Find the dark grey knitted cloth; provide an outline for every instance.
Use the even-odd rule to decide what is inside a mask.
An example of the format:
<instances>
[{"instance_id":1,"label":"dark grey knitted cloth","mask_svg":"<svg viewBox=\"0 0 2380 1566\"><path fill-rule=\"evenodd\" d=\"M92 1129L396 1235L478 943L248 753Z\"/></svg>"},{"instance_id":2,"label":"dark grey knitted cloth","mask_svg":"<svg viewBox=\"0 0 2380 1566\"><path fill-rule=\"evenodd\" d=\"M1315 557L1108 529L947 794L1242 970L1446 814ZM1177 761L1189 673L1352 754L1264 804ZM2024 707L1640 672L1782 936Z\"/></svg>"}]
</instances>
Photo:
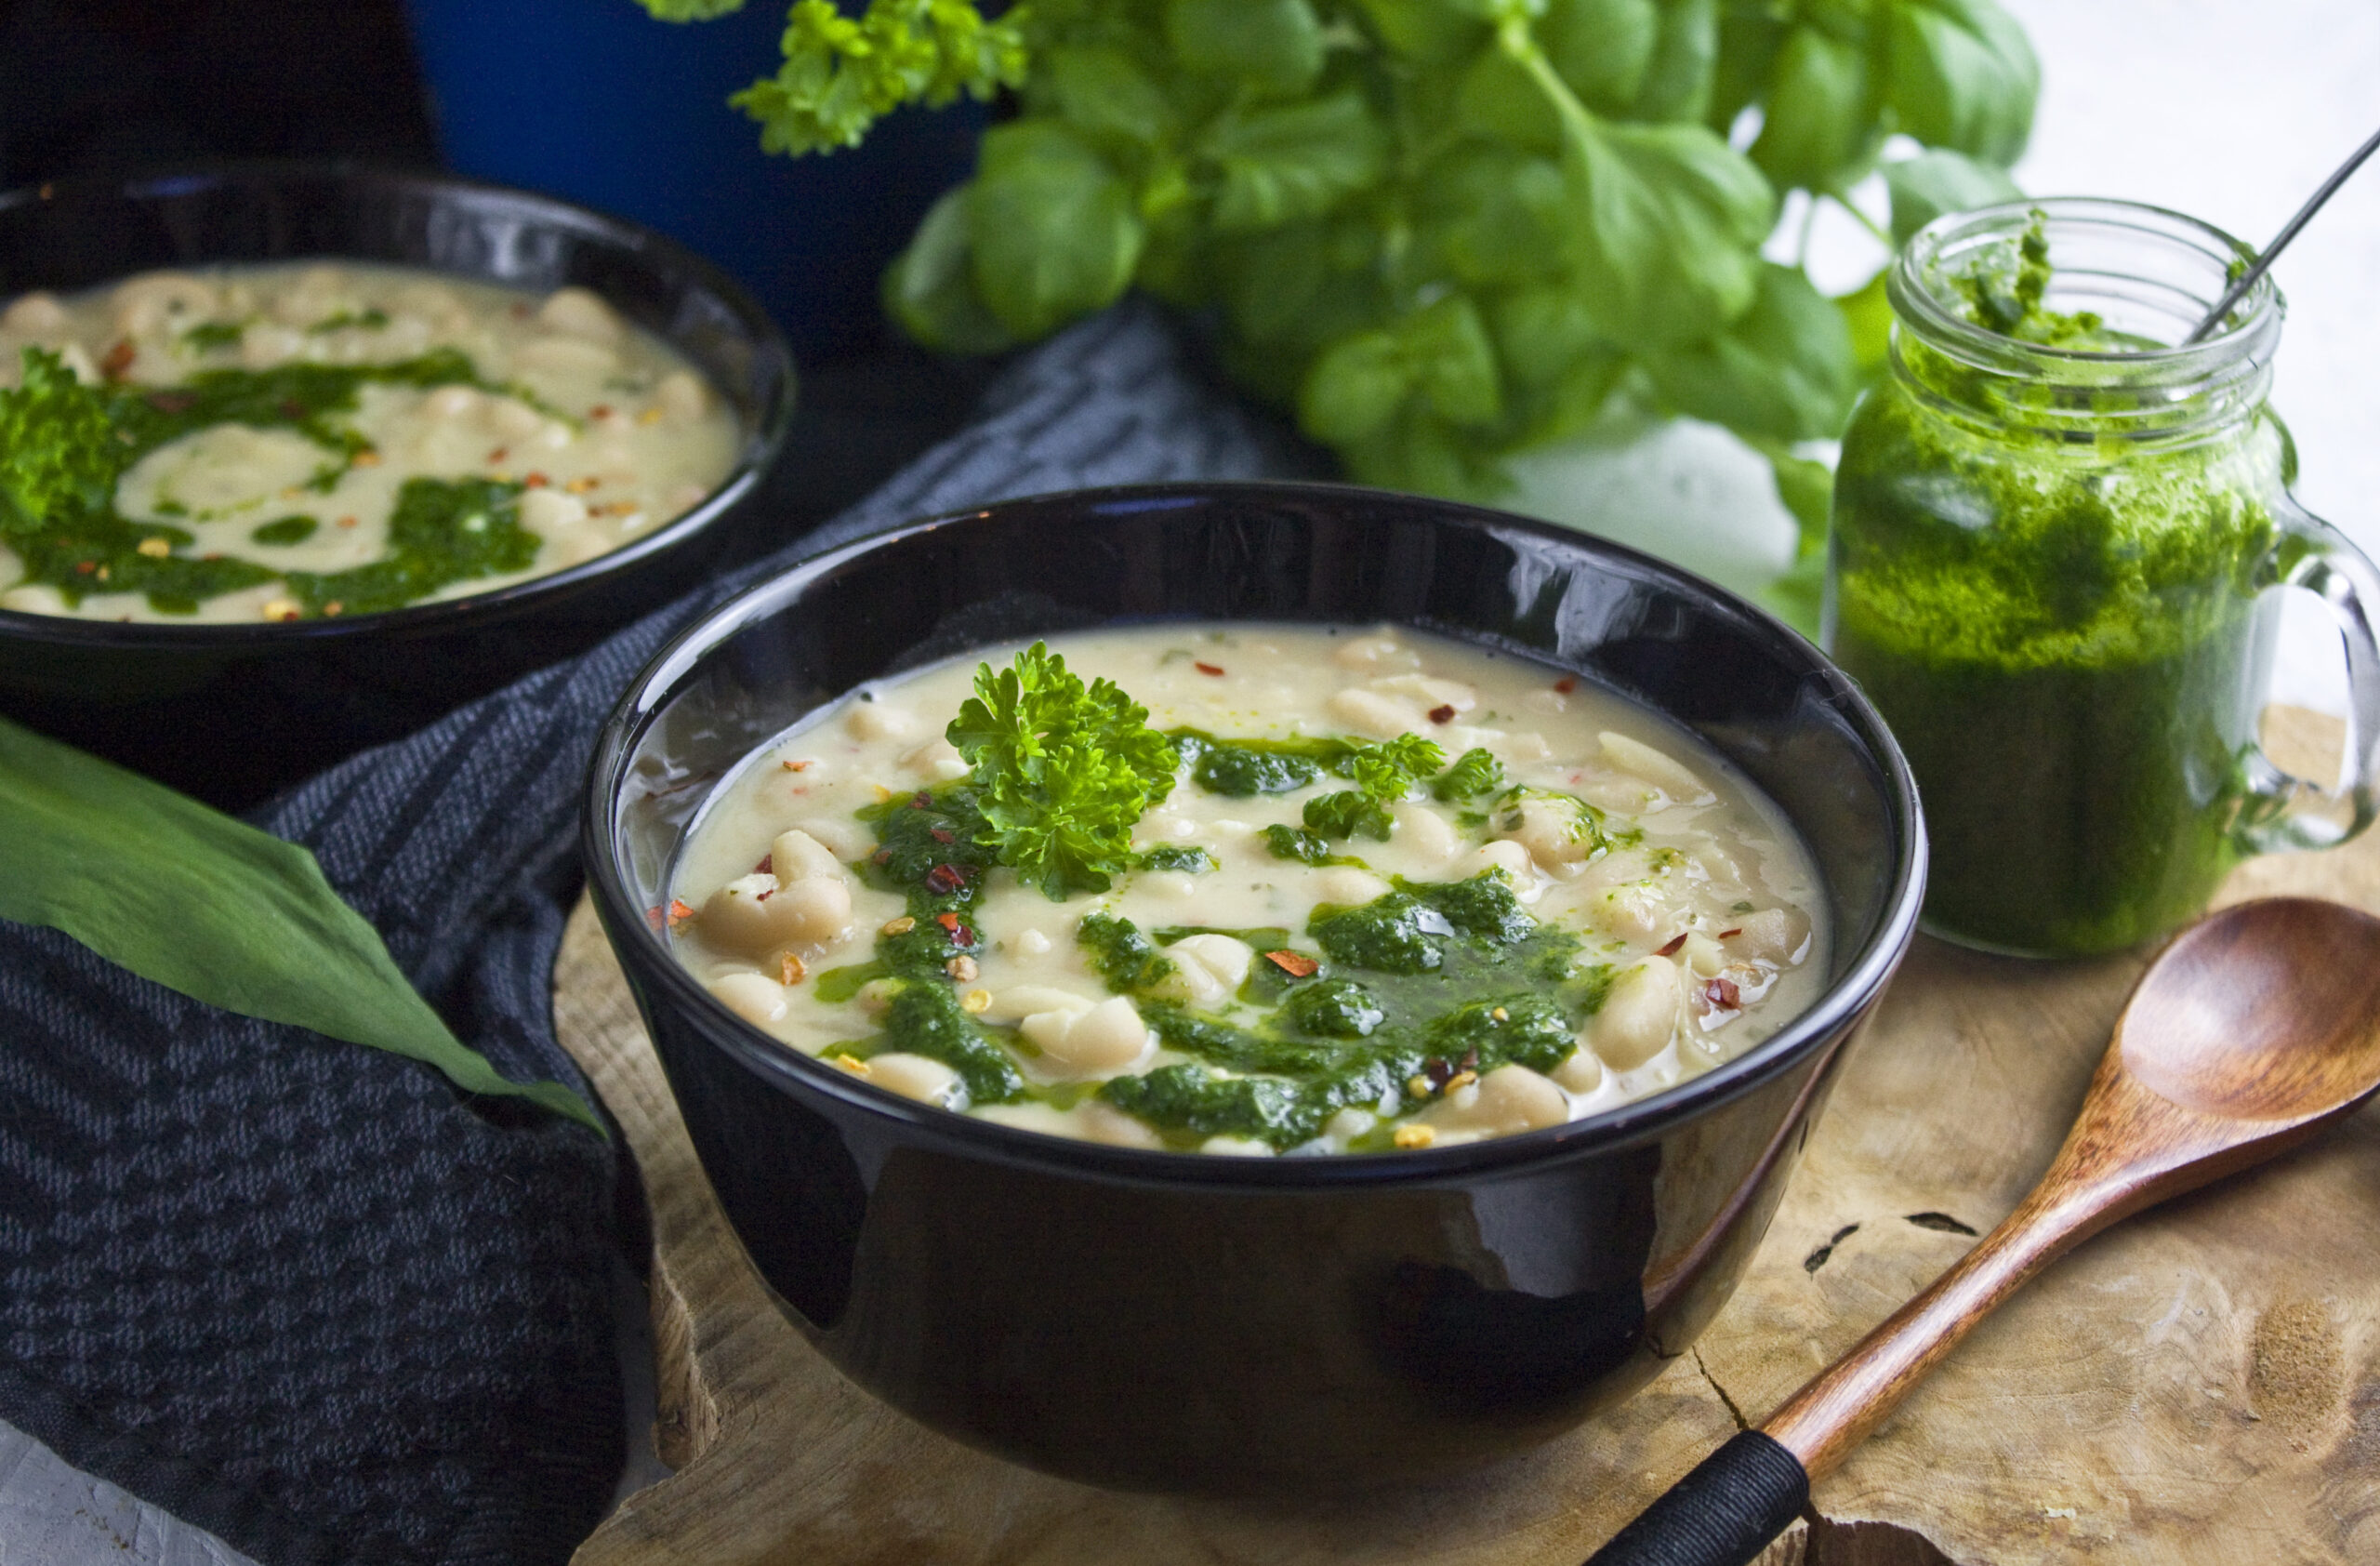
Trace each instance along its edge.
<instances>
[{"instance_id":1,"label":"dark grey knitted cloth","mask_svg":"<svg viewBox=\"0 0 2380 1566\"><path fill-rule=\"evenodd\" d=\"M218 1012L115 969L56 934L0 922L0 1414L79 1466L214 1533L270 1566L359 1561L509 1566L562 1560L599 1519L625 1456L607 1268L623 1232L615 1203L616 1154L588 1132L505 1103L465 1103L430 1069L383 1053ZM572 852L579 790L596 729L630 676L676 630L737 588L797 557L920 515L1052 488L1169 478L1270 476L1302 466L1295 447L1186 372L1163 320L1135 302L1072 329L1019 363L992 391L980 420L807 540L624 631L583 658L531 676L409 738L346 763L259 813L260 825L313 849L334 884L381 930L398 962L462 1034L509 1075L583 1082L552 1035L549 973L578 874Z\"/></svg>"}]
</instances>

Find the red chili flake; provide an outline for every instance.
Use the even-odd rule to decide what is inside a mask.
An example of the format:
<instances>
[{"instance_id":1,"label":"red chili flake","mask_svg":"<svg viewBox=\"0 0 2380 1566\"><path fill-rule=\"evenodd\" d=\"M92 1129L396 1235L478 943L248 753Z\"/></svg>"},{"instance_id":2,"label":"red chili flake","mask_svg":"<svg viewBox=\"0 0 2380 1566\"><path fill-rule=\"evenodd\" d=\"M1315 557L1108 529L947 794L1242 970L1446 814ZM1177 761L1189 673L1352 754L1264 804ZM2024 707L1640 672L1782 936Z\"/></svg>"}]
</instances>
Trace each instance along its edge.
<instances>
[{"instance_id":1,"label":"red chili flake","mask_svg":"<svg viewBox=\"0 0 2380 1566\"><path fill-rule=\"evenodd\" d=\"M294 398L285 398L277 405L277 411L284 418L293 421L302 420L305 417L306 410L303 405Z\"/></svg>"},{"instance_id":2,"label":"red chili flake","mask_svg":"<svg viewBox=\"0 0 2380 1566\"><path fill-rule=\"evenodd\" d=\"M98 563L91 561L86 560L76 563L74 569L79 574L88 575L95 571Z\"/></svg>"},{"instance_id":3,"label":"red chili flake","mask_svg":"<svg viewBox=\"0 0 2380 1566\"><path fill-rule=\"evenodd\" d=\"M946 844L955 842L955 834L951 829L944 828L931 828L930 834L936 842Z\"/></svg>"},{"instance_id":4,"label":"red chili flake","mask_svg":"<svg viewBox=\"0 0 2380 1566\"><path fill-rule=\"evenodd\" d=\"M951 934L954 944L959 947L963 948L974 946L976 939L975 935L970 926L961 922Z\"/></svg>"},{"instance_id":5,"label":"red chili flake","mask_svg":"<svg viewBox=\"0 0 2380 1566\"><path fill-rule=\"evenodd\" d=\"M192 394L174 392L162 392L152 394L145 399L149 405L157 411L172 417L188 412L196 405L197 398Z\"/></svg>"},{"instance_id":6,"label":"red chili flake","mask_svg":"<svg viewBox=\"0 0 2380 1566\"><path fill-rule=\"evenodd\" d=\"M1194 661L1194 668L1202 674L1212 677L1220 677L1225 674L1224 669L1200 661Z\"/></svg>"},{"instance_id":7,"label":"red chili flake","mask_svg":"<svg viewBox=\"0 0 2380 1566\"><path fill-rule=\"evenodd\" d=\"M1716 938L1725 940L1736 936L1742 933L1741 927L1737 927L1719 932Z\"/></svg>"},{"instance_id":8,"label":"red chili flake","mask_svg":"<svg viewBox=\"0 0 2380 1566\"><path fill-rule=\"evenodd\" d=\"M774 874L774 856L773 852L764 854L755 865L752 874Z\"/></svg>"},{"instance_id":9,"label":"red chili flake","mask_svg":"<svg viewBox=\"0 0 2380 1566\"><path fill-rule=\"evenodd\" d=\"M544 488L549 484L549 477L540 471L532 471L526 475L523 482L527 488Z\"/></svg>"},{"instance_id":10,"label":"red chili flake","mask_svg":"<svg viewBox=\"0 0 2380 1566\"><path fill-rule=\"evenodd\" d=\"M966 879L964 870L954 865L945 863L933 866L925 878L925 884L929 890L939 896L946 896L956 893L964 887Z\"/></svg>"},{"instance_id":11,"label":"red chili flake","mask_svg":"<svg viewBox=\"0 0 2380 1566\"><path fill-rule=\"evenodd\" d=\"M509 313L516 319L525 319L530 313L530 306L522 302L516 302L509 307Z\"/></svg>"},{"instance_id":12,"label":"red chili flake","mask_svg":"<svg viewBox=\"0 0 2380 1566\"><path fill-rule=\"evenodd\" d=\"M1572 693L1577 687L1576 678L1566 676L1556 681L1553 688L1556 693L1566 695Z\"/></svg>"},{"instance_id":13,"label":"red chili flake","mask_svg":"<svg viewBox=\"0 0 2380 1566\"><path fill-rule=\"evenodd\" d=\"M509 446L499 446L491 449L485 460L491 465L502 462L509 457Z\"/></svg>"},{"instance_id":14,"label":"red chili flake","mask_svg":"<svg viewBox=\"0 0 2380 1566\"><path fill-rule=\"evenodd\" d=\"M954 912L945 910L935 915L933 921L947 932L955 933L959 925L959 916Z\"/></svg>"},{"instance_id":15,"label":"red chili flake","mask_svg":"<svg viewBox=\"0 0 2380 1566\"><path fill-rule=\"evenodd\" d=\"M664 929L666 922L665 909L659 904L645 909L645 918L650 928L656 933Z\"/></svg>"},{"instance_id":16,"label":"red chili flake","mask_svg":"<svg viewBox=\"0 0 2380 1566\"><path fill-rule=\"evenodd\" d=\"M909 808L921 811L930 808L932 802L930 794L920 790L909 801Z\"/></svg>"},{"instance_id":17,"label":"red chili flake","mask_svg":"<svg viewBox=\"0 0 2380 1566\"><path fill-rule=\"evenodd\" d=\"M1663 957L1673 956L1681 949L1686 939L1686 935L1682 933L1659 949L1657 954Z\"/></svg>"},{"instance_id":18,"label":"red chili flake","mask_svg":"<svg viewBox=\"0 0 2380 1566\"><path fill-rule=\"evenodd\" d=\"M778 889L774 887L759 893L755 898L756 902L764 903L774 896Z\"/></svg>"},{"instance_id":19,"label":"red chili flake","mask_svg":"<svg viewBox=\"0 0 2380 1566\"><path fill-rule=\"evenodd\" d=\"M1479 1053L1474 1045L1465 1053L1459 1063L1460 1068L1464 1070L1472 1070L1476 1068L1479 1063Z\"/></svg>"},{"instance_id":20,"label":"red chili flake","mask_svg":"<svg viewBox=\"0 0 2380 1566\"><path fill-rule=\"evenodd\" d=\"M1456 1068L1444 1058L1434 1058L1424 1062L1422 1073L1434 1088L1441 1088L1455 1075Z\"/></svg>"},{"instance_id":21,"label":"red chili flake","mask_svg":"<svg viewBox=\"0 0 2380 1566\"><path fill-rule=\"evenodd\" d=\"M133 364L139 352L128 338L121 338L106 352L99 366L105 378L112 381L121 379Z\"/></svg>"},{"instance_id":22,"label":"red chili flake","mask_svg":"<svg viewBox=\"0 0 2380 1566\"><path fill-rule=\"evenodd\" d=\"M1432 710L1428 715L1433 723L1442 724L1448 723L1457 715L1457 710L1452 704L1444 704Z\"/></svg>"},{"instance_id":23,"label":"red chili flake","mask_svg":"<svg viewBox=\"0 0 2380 1566\"><path fill-rule=\"evenodd\" d=\"M1704 998L1715 1008L1731 1010L1739 1008L1741 1003L1739 987L1733 981L1721 977L1714 977L1705 986Z\"/></svg>"},{"instance_id":24,"label":"red chili flake","mask_svg":"<svg viewBox=\"0 0 2380 1566\"><path fill-rule=\"evenodd\" d=\"M1299 978L1308 977L1318 970L1319 964L1316 959L1291 949L1282 949L1264 953L1266 959L1287 974Z\"/></svg>"},{"instance_id":25,"label":"red chili flake","mask_svg":"<svg viewBox=\"0 0 2380 1566\"><path fill-rule=\"evenodd\" d=\"M873 862L879 866L889 866L892 857L891 849L880 849L872 856Z\"/></svg>"},{"instance_id":26,"label":"red chili flake","mask_svg":"<svg viewBox=\"0 0 2380 1566\"><path fill-rule=\"evenodd\" d=\"M597 418L608 418L613 411L609 404L599 404L592 406L590 410L590 417Z\"/></svg>"},{"instance_id":27,"label":"red chili flake","mask_svg":"<svg viewBox=\"0 0 2380 1566\"><path fill-rule=\"evenodd\" d=\"M673 898L668 906L668 922L673 927L677 924L694 916L694 910L681 900Z\"/></svg>"},{"instance_id":28,"label":"red chili flake","mask_svg":"<svg viewBox=\"0 0 2380 1566\"><path fill-rule=\"evenodd\" d=\"M806 770L813 763L809 760L786 760L781 763L785 770L798 773Z\"/></svg>"}]
</instances>

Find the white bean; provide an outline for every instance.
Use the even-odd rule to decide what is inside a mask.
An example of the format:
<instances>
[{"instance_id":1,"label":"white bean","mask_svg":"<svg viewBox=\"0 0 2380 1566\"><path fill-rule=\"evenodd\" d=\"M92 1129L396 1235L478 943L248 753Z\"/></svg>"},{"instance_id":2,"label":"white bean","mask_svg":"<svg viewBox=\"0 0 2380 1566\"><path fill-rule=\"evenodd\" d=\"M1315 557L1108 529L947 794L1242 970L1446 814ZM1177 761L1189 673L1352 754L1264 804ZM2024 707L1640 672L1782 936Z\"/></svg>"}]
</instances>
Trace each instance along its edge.
<instances>
[{"instance_id":1,"label":"white bean","mask_svg":"<svg viewBox=\"0 0 2380 1566\"><path fill-rule=\"evenodd\" d=\"M1027 984L1012 986L995 993L982 1017L995 1024L1020 1022L1043 1014L1078 1014L1091 1010L1095 1002L1092 998L1054 986Z\"/></svg>"},{"instance_id":2,"label":"white bean","mask_svg":"<svg viewBox=\"0 0 2380 1566\"><path fill-rule=\"evenodd\" d=\"M774 875L757 874L741 877L723 885L704 903L696 918L704 938L725 950L760 952L794 943L828 944L841 936L850 924L851 900L848 887L840 881L807 881L781 890Z\"/></svg>"},{"instance_id":3,"label":"white bean","mask_svg":"<svg viewBox=\"0 0 2380 1566\"><path fill-rule=\"evenodd\" d=\"M1163 997L1210 1010L1228 1002L1247 975L1254 955L1250 946L1233 937L1216 934L1202 934L1185 937L1167 949L1176 969L1155 989Z\"/></svg>"},{"instance_id":4,"label":"white bean","mask_svg":"<svg viewBox=\"0 0 2380 1566\"><path fill-rule=\"evenodd\" d=\"M844 728L853 738L865 741L906 738L919 731L919 721L906 710L880 701L863 700L853 705L844 721Z\"/></svg>"},{"instance_id":5,"label":"white bean","mask_svg":"<svg viewBox=\"0 0 2380 1566\"><path fill-rule=\"evenodd\" d=\"M1744 917L1727 946L1745 958L1782 964L1793 961L1804 949L1808 939L1809 921L1805 914L1792 909L1773 907Z\"/></svg>"},{"instance_id":6,"label":"white bean","mask_svg":"<svg viewBox=\"0 0 2380 1566\"><path fill-rule=\"evenodd\" d=\"M116 330L127 336L142 335L161 328L196 323L212 315L218 307L217 290L207 282L182 272L154 272L132 278L118 286L112 297Z\"/></svg>"},{"instance_id":7,"label":"white bean","mask_svg":"<svg viewBox=\"0 0 2380 1566\"><path fill-rule=\"evenodd\" d=\"M1585 1095L1593 1093L1601 1087L1606 1074L1602 1060L1591 1049L1580 1048L1558 1066L1553 1073L1553 1080L1560 1086L1575 1094Z\"/></svg>"},{"instance_id":8,"label":"white bean","mask_svg":"<svg viewBox=\"0 0 2380 1566\"><path fill-rule=\"evenodd\" d=\"M0 330L23 338L50 338L69 330L72 324L70 315L53 293L38 290L20 297L0 312Z\"/></svg>"},{"instance_id":9,"label":"white bean","mask_svg":"<svg viewBox=\"0 0 2380 1566\"><path fill-rule=\"evenodd\" d=\"M1024 1018L1020 1030L1058 1066L1077 1070L1114 1072L1139 1060L1149 1049L1149 1033L1137 1010L1128 998L1117 995L1083 1012L1044 1012Z\"/></svg>"},{"instance_id":10,"label":"white bean","mask_svg":"<svg viewBox=\"0 0 2380 1566\"><path fill-rule=\"evenodd\" d=\"M1583 863L1594 850L1593 839L1580 830L1585 823L1576 804L1568 800L1525 800L1516 811L1500 816L1500 822L1517 820L1513 826L1501 828L1500 834L1523 844L1536 863L1555 868Z\"/></svg>"},{"instance_id":11,"label":"white bean","mask_svg":"<svg viewBox=\"0 0 2380 1566\"><path fill-rule=\"evenodd\" d=\"M610 306L595 293L580 286L565 286L549 295L536 311L536 322L547 330L605 345L617 344L623 336L622 323Z\"/></svg>"},{"instance_id":12,"label":"white bean","mask_svg":"<svg viewBox=\"0 0 2380 1566\"><path fill-rule=\"evenodd\" d=\"M1393 738L1413 730L1421 720L1421 710L1410 704L1362 687L1343 689L1332 695L1327 706L1332 717L1353 731L1378 738Z\"/></svg>"},{"instance_id":13,"label":"white bean","mask_svg":"<svg viewBox=\"0 0 2380 1566\"><path fill-rule=\"evenodd\" d=\"M818 877L842 878L842 866L835 854L809 832L797 828L781 833L771 843L771 865L781 887L806 878Z\"/></svg>"},{"instance_id":14,"label":"white bean","mask_svg":"<svg viewBox=\"0 0 2380 1566\"><path fill-rule=\"evenodd\" d=\"M1624 735L1604 730L1598 736L1605 762L1655 785L1679 803L1703 803L1714 798L1697 775L1664 752Z\"/></svg>"},{"instance_id":15,"label":"white bean","mask_svg":"<svg viewBox=\"0 0 2380 1566\"><path fill-rule=\"evenodd\" d=\"M1090 1100L1078 1107L1075 1115L1079 1133L1085 1139L1113 1146L1155 1149L1162 1146L1161 1140L1154 1130L1131 1115L1096 1100Z\"/></svg>"},{"instance_id":16,"label":"white bean","mask_svg":"<svg viewBox=\"0 0 2380 1566\"><path fill-rule=\"evenodd\" d=\"M1501 1136L1564 1122L1568 1118L1568 1101L1555 1082L1524 1066L1510 1064L1492 1069L1474 1086L1462 1090L1463 1100L1428 1117L1434 1123L1476 1130Z\"/></svg>"},{"instance_id":17,"label":"white bean","mask_svg":"<svg viewBox=\"0 0 2380 1566\"><path fill-rule=\"evenodd\" d=\"M450 385L437 388L427 394L423 402L423 411L430 417L442 419L456 420L474 416L483 408L486 399L483 393L469 386Z\"/></svg>"},{"instance_id":18,"label":"white bean","mask_svg":"<svg viewBox=\"0 0 2380 1566\"><path fill-rule=\"evenodd\" d=\"M1275 1157L1275 1149L1266 1143L1249 1138L1220 1135L1208 1137L1199 1147L1199 1152L1210 1155L1250 1157Z\"/></svg>"},{"instance_id":19,"label":"white bean","mask_svg":"<svg viewBox=\"0 0 2380 1566\"><path fill-rule=\"evenodd\" d=\"M618 355L611 347L581 338L558 335L538 338L517 350L513 357L516 369L593 376L608 374L618 366Z\"/></svg>"},{"instance_id":20,"label":"white bean","mask_svg":"<svg viewBox=\"0 0 2380 1566\"><path fill-rule=\"evenodd\" d=\"M959 1073L945 1063L919 1055L897 1051L876 1055L866 1062L869 1068L867 1082L912 1100L954 1109L965 1108L968 1097Z\"/></svg>"},{"instance_id":21,"label":"white bean","mask_svg":"<svg viewBox=\"0 0 2380 1566\"><path fill-rule=\"evenodd\" d=\"M540 488L525 491L518 503L518 517L522 526L550 539L585 523L588 518L587 506L577 498L551 488Z\"/></svg>"},{"instance_id":22,"label":"white bean","mask_svg":"<svg viewBox=\"0 0 2380 1566\"><path fill-rule=\"evenodd\" d=\"M524 440L539 431L547 421L539 412L513 396L490 397L486 412L489 428L496 435L509 441Z\"/></svg>"},{"instance_id":23,"label":"white bean","mask_svg":"<svg viewBox=\"0 0 2380 1566\"><path fill-rule=\"evenodd\" d=\"M765 1025L784 1017L788 1007L786 987L758 973L730 973L713 981L709 987L711 994L742 1018L756 1025Z\"/></svg>"},{"instance_id":24,"label":"white bean","mask_svg":"<svg viewBox=\"0 0 2380 1566\"><path fill-rule=\"evenodd\" d=\"M1451 824L1441 815L1425 805L1408 803L1395 806L1395 840L1430 862L1440 862L1451 857L1461 848L1461 842Z\"/></svg>"},{"instance_id":25,"label":"white bean","mask_svg":"<svg viewBox=\"0 0 2380 1566\"><path fill-rule=\"evenodd\" d=\"M850 928L853 904L849 884L839 875L830 878L817 877L798 881L778 890L769 900L771 907L781 902L789 906L775 916L792 939L818 946L829 945L840 939Z\"/></svg>"},{"instance_id":26,"label":"white bean","mask_svg":"<svg viewBox=\"0 0 2380 1566\"><path fill-rule=\"evenodd\" d=\"M1343 905L1367 905L1393 890L1388 882L1359 868L1349 866L1338 866L1326 869L1316 878L1316 901Z\"/></svg>"},{"instance_id":27,"label":"white bean","mask_svg":"<svg viewBox=\"0 0 2380 1566\"><path fill-rule=\"evenodd\" d=\"M654 401L668 418L680 422L692 422L702 418L709 409L710 396L707 389L697 376L684 370L675 370L664 376L654 389Z\"/></svg>"},{"instance_id":28,"label":"white bean","mask_svg":"<svg viewBox=\"0 0 2380 1566\"><path fill-rule=\"evenodd\" d=\"M1343 668L1370 671L1393 668L1410 668L1419 664L1419 655L1391 635L1362 636L1343 644L1333 654L1334 661Z\"/></svg>"},{"instance_id":29,"label":"white bean","mask_svg":"<svg viewBox=\"0 0 2380 1566\"><path fill-rule=\"evenodd\" d=\"M1629 1069L1645 1063L1667 1045L1675 1029L1680 1010L1680 996L1676 968L1665 958L1652 955L1627 968L1616 978L1602 1008L1589 1023L1590 1043L1604 1062L1615 1069Z\"/></svg>"}]
</instances>

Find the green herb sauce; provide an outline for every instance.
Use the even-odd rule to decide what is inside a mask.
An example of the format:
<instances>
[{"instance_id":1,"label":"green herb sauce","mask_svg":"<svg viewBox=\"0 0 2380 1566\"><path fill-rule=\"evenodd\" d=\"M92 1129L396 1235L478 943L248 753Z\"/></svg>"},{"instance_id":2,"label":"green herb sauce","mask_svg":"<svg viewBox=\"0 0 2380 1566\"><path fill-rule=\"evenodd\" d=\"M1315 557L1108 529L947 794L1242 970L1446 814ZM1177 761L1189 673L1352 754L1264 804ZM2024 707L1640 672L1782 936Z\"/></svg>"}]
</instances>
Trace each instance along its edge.
<instances>
[{"instance_id":1,"label":"green herb sauce","mask_svg":"<svg viewBox=\"0 0 2380 1566\"><path fill-rule=\"evenodd\" d=\"M2094 393L2038 384L1987 384L1903 331L1905 373L1867 397L1846 433L1834 487L1832 653L1872 698L1909 757L1922 792L1932 845L1927 919L1947 935L1988 946L2043 955L2119 949L2175 927L2202 907L2238 855L2231 838L2255 713L2255 600L2278 536L2267 498L2278 479L2282 437L2268 417L2198 439L2096 439L2044 425L2036 409ZM2042 312L2046 253L2026 249L2013 279L1982 273L1963 289L1977 323L2028 341L2121 350L2095 318Z\"/></svg>"}]
</instances>

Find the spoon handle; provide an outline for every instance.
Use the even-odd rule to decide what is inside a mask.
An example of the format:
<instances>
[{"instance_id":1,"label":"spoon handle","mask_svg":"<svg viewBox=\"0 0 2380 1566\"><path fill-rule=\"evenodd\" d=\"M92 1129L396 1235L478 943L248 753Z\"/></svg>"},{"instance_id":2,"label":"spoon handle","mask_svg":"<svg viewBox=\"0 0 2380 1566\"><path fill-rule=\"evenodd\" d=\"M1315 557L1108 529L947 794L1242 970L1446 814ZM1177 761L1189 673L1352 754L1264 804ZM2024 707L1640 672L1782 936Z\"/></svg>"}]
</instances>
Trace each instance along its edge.
<instances>
[{"instance_id":1,"label":"spoon handle","mask_svg":"<svg viewBox=\"0 0 2380 1566\"><path fill-rule=\"evenodd\" d=\"M2065 1251L2117 1216L2127 1191L2047 1177L2010 1215L1947 1272L1789 1400L1758 1429L1743 1430L1672 1488L1586 1562L1586 1566L1746 1566L1807 1506L1809 1480L1832 1469L1986 1314ZM2069 1164L2071 1148L2051 1173Z\"/></svg>"}]
</instances>

